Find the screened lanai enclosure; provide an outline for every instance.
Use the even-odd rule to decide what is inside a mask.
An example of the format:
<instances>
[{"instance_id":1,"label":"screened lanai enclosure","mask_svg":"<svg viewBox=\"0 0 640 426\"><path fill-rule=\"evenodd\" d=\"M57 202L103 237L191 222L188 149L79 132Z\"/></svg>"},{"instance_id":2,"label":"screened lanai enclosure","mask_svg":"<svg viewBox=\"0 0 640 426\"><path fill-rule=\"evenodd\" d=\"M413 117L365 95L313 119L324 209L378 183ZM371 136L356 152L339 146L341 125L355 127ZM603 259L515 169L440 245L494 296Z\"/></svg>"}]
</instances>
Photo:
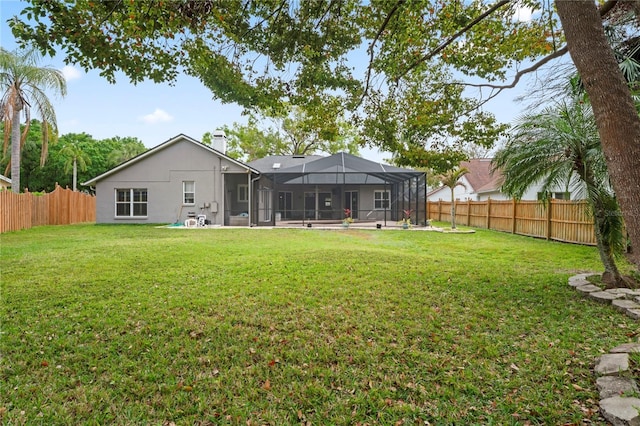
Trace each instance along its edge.
<instances>
[{"instance_id":1,"label":"screened lanai enclosure","mask_svg":"<svg viewBox=\"0 0 640 426\"><path fill-rule=\"evenodd\" d=\"M271 156L248 164L260 172L260 177L253 186L255 197L253 218L258 220L253 224L276 226L280 224L322 224L341 223L348 215L354 223L375 223L384 226L395 225L409 213L413 225L423 225L427 222L426 201L427 191L425 173L378 163L345 153L339 153L327 157L313 156Z\"/></svg>"}]
</instances>

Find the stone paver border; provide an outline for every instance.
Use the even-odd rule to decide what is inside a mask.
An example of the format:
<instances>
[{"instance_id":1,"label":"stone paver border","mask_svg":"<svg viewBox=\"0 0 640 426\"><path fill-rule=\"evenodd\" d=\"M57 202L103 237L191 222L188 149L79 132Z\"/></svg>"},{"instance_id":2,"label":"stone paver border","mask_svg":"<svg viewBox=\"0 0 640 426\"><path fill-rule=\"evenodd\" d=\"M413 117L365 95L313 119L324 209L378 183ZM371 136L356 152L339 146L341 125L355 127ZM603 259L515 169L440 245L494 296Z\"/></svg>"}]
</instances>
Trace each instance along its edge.
<instances>
[{"instance_id":1,"label":"stone paver border","mask_svg":"<svg viewBox=\"0 0 640 426\"><path fill-rule=\"evenodd\" d=\"M629 353L640 352L640 343L625 343L614 348L607 354L602 355L596 362L594 369L597 378L596 383L600 396L600 410L605 419L615 426L623 426L640 425L640 393L638 385L633 378L623 377L624 373L629 371ZM574 288L585 297L601 303L610 303L616 309L635 319L640 319L640 290L624 289L611 289L603 290L599 287L592 284L586 279L594 273L577 274L569 278L568 284Z\"/></svg>"}]
</instances>

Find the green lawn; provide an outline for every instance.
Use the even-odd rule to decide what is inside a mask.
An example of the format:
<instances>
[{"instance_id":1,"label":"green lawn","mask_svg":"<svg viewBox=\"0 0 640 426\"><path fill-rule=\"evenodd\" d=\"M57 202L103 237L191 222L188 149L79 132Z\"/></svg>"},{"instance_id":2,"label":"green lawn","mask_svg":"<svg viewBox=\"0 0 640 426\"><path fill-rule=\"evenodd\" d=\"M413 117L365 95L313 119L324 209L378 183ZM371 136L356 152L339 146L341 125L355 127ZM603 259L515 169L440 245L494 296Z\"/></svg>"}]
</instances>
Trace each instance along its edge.
<instances>
[{"instance_id":1,"label":"green lawn","mask_svg":"<svg viewBox=\"0 0 640 426\"><path fill-rule=\"evenodd\" d=\"M5 424L155 424L159 425L258 424L524 424L605 423L596 411L598 398L592 368L600 353L630 340L638 324L610 307L585 300L567 285L567 278L578 271L601 270L595 248L561 244L481 230L472 235L414 231L216 229L192 230L131 226L83 226L37 228L0 235L1 307L1 337L0 415Z\"/></svg>"}]
</instances>

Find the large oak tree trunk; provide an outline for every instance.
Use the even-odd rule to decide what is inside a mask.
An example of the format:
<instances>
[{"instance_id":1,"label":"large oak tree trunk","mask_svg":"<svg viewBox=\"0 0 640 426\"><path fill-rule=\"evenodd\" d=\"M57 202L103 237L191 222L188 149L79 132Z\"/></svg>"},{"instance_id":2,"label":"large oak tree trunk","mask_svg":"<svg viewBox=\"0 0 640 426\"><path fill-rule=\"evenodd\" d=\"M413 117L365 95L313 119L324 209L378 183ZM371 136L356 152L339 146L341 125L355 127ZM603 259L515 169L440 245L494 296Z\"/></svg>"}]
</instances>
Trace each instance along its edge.
<instances>
[{"instance_id":1,"label":"large oak tree trunk","mask_svg":"<svg viewBox=\"0 0 640 426\"><path fill-rule=\"evenodd\" d=\"M591 102L610 176L625 222L633 250L633 260L640 270L640 121L627 85L619 69L611 48L605 36L600 15L593 1L556 0L557 9L564 31L570 55L579 73Z\"/></svg>"}]
</instances>

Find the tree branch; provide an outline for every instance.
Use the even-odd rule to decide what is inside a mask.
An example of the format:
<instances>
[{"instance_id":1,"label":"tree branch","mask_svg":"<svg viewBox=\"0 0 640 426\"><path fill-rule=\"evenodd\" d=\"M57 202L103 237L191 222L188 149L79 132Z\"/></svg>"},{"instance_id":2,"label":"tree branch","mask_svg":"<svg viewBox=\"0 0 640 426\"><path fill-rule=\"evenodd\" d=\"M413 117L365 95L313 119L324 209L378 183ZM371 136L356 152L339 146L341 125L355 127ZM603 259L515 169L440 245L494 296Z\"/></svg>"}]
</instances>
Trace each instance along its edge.
<instances>
[{"instance_id":1,"label":"tree branch","mask_svg":"<svg viewBox=\"0 0 640 426\"><path fill-rule=\"evenodd\" d=\"M614 8L618 2L618 0L608 0L599 8L599 12L601 17L603 17Z\"/></svg>"},{"instance_id":2,"label":"tree branch","mask_svg":"<svg viewBox=\"0 0 640 426\"><path fill-rule=\"evenodd\" d=\"M513 81L509 84L501 85L497 85L486 83L479 84L467 83L457 83L468 87L483 88L489 88L493 90L486 99L481 100L479 104L474 109L482 106L500 94L503 90L515 87L524 75L535 71L552 60L560 57L568 53L568 49L566 45L565 46L540 60L531 66L520 71L515 75ZM601 17L603 17L611 11L619 1L617 0L608 0L599 10Z\"/></svg>"},{"instance_id":3,"label":"tree branch","mask_svg":"<svg viewBox=\"0 0 640 426\"><path fill-rule=\"evenodd\" d=\"M250 32L259 27L273 17L277 16L275 20L277 21L280 14L286 5L288 7L288 0L283 0L277 8L271 11L268 15L251 27L248 28L241 36L241 38L247 36ZM248 6L249 2L244 5Z\"/></svg>"},{"instance_id":4,"label":"tree branch","mask_svg":"<svg viewBox=\"0 0 640 426\"><path fill-rule=\"evenodd\" d=\"M466 86L480 88L486 88L497 89L498 91L487 98L483 103L485 103L499 94L503 89L510 89L516 86L522 77L522 76L531 72L535 71L552 60L560 57L568 53L568 50L567 45L543 58L531 66L520 71L514 76L514 80L509 84L505 85L495 85L487 83L480 84L466 83L461 83ZM618 2L618 0L608 0L599 10L601 17L603 17L613 9Z\"/></svg>"},{"instance_id":5,"label":"tree branch","mask_svg":"<svg viewBox=\"0 0 640 426\"><path fill-rule=\"evenodd\" d=\"M565 46L560 49L545 57L531 66L520 71L514 76L514 80L509 84L503 85L497 85L486 83L479 84L467 83L460 83L470 87L499 89L497 90L509 89L515 87L519 81L522 77L524 75L537 70L542 66L554 59L558 58L562 56L568 52L567 46Z\"/></svg>"},{"instance_id":6,"label":"tree branch","mask_svg":"<svg viewBox=\"0 0 640 426\"><path fill-rule=\"evenodd\" d=\"M324 19L328 16L331 11L331 10L336 2L336 0L331 0L327 6L324 12L320 18L318 20L314 28L317 30ZM340 7L338 7L338 10L340 10Z\"/></svg>"},{"instance_id":7,"label":"tree branch","mask_svg":"<svg viewBox=\"0 0 640 426\"><path fill-rule=\"evenodd\" d=\"M98 23L98 27L99 27L103 24L108 21L108 20L119 6L120 6L123 0L118 0L113 6L112 8L104 18Z\"/></svg>"},{"instance_id":8,"label":"tree branch","mask_svg":"<svg viewBox=\"0 0 640 426\"><path fill-rule=\"evenodd\" d=\"M511 2L511 0L500 0L485 12L474 19L453 35L433 50L429 52L417 60L408 67L399 75L395 79L396 82L403 77L420 64L430 59L447 47L462 35L468 31L474 26L501 7Z\"/></svg>"},{"instance_id":9,"label":"tree branch","mask_svg":"<svg viewBox=\"0 0 640 426\"><path fill-rule=\"evenodd\" d=\"M360 102L361 105L368 93L372 71L372 66L374 58L374 47L389 23L392 17L397 11L407 0L398 0L397 2L387 15L383 23L376 34L368 48L369 58L369 64L367 69L367 73L365 81L365 87L361 98Z\"/></svg>"}]
</instances>

